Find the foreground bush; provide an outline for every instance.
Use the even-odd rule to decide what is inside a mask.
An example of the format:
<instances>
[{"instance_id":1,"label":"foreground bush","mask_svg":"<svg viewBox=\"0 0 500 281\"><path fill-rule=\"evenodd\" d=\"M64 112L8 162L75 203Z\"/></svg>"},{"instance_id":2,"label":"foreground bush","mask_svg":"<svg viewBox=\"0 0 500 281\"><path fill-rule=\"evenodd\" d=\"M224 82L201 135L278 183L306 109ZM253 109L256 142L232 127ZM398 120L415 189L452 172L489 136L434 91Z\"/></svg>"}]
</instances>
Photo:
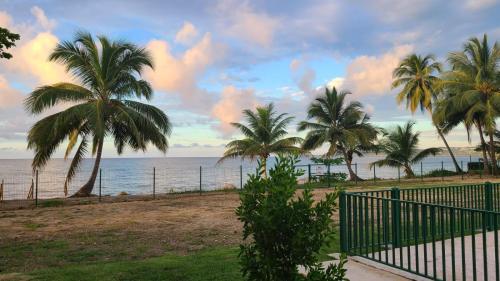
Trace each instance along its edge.
<instances>
[{"instance_id":1,"label":"foreground bush","mask_svg":"<svg viewBox=\"0 0 500 281\"><path fill-rule=\"evenodd\" d=\"M338 192L327 194L325 199L314 204L311 187L306 187L300 196L295 196L297 179L303 172L294 170L294 165L299 161L294 157L279 157L275 166L270 170L268 178L252 174L240 196L241 203L236 212L239 219L244 223L243 232L244 244L240 246L240 259L243 275L247 280L269 281L320 280L328 281L345 280L344 257L338 266L331 266L325 269L321 268L317 258L319 250L333 233L333 223L331 217L336 208L336 200L338 196ZM298 270L299 265L304 266L309 272L308 276L301 275Z\"/></svg>"}]
</instances>

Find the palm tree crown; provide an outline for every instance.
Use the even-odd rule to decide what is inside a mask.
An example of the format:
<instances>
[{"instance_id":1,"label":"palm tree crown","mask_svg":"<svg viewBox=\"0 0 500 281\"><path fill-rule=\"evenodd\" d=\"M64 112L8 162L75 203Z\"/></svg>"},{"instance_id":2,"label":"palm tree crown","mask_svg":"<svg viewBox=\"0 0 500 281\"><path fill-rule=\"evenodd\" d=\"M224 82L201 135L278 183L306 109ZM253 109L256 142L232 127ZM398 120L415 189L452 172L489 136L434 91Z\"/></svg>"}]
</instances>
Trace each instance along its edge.
<instances>
[{"instance_id":1,"label":"palm tree crown","mask_svg":"<svg viewBox=\"0 0 500 281\"><path fill-rule=\"evenodd\" d=\"M487 36L485 34L482 40L475 38L471 38L464 46L463 51L450 53L448 60L452 67L451 71L445 74L444 79L444 84L449 94L449 99L447 103L445 115L449 116L458 113L462 116L467 127L474 125L478 128L482 144L485 150L487 150L483 135L483 128L490 137L490 144L489 155L490 159L495 159L494 141L493 138L496 127L496 120L500 115L500 47L496 41L492 48L489 45ZM484 151L485 163L488 155ZM495 165L493 165L493 173L495 170Z\"/></svg>"},{"instance_id":2,"label":"palm tree crown","mask_svg":"<svg viewBox=\"0 0 500 281\"><path fill-rule=\"evenodd\" d=\"M392 88L401 88L396 97L397 103L400 104L406 100L406 107L414 114L418 107L422 111L428 111L432 116L434 107L437 105L438 95L441 91L441 79L436 75L442 71L442 67L440 63L436 61L435 57L432 55L421 56L416 54L411 54L402 60L400 64L393 72L394 80L392 84ZM440 137L443 141L453 162L457 172L462 171L444 135L444 128L449 126L450 124L438 118L433 118L433 122Z\"/></svg>"},{"instance_id":3,"label":"palm tree crown","mask_svg":"<svg viewBox=\"0 0 500 281\"><path fill-rule=\"evenodd\" d=\"M65 190L77 170L90 145L96 158L90 179L76 195L82 196L89 195L93 188L102 155L103 143L106 137L112 138L119 154L128 146L134 150L146 150L148 144L152 144L162 152L166 152L168 145L166 136L170 135L171 125L168 118L163 111L153 106L139 102L137 99L144 98L149 101L153 94L151 86L144 80L139 78L145 67L153 67L152 58L146 50L129 43L120 41L111 41L105 37L98 37L100 47L89 33L79 32L73 41L64 41L57 46L50 56L49 60L65 64L66 68L80 83L60 83L41 87L32 92L25 102L26 110L32 114L39 114L59 104L66 103L72 105L68 108L44 118L34 124L28 135L28 147L35 150L35 156L32 165L33 169L42 168L63 141L68 140L65 157L70 155L75 146L78 146L72 160L66 179Z\"/></svg>"},{"instance_id":4,"label":"palm tree crown","mask_svg":"<svg viewBox=\"0 0 500 281\"><path fill-rule=\"evenodd\" d=\"M435 61L434 55L428 55L424 57L416 54L412 54L407 56L393 72L393 76L395 79L392 84L393 89L403 86L397 95L397 103L400 104L404 101L406 101L406 106L413 114L419 107L422 111L427 110L432 111L432 101L436 96L436 87L440 79L435 74L440 72L442 67L440 63Z\"/></svg>"},{"instance_id":5,"label":"palm tree crown","mask_svg":"<svg viewBox=\"0 0 500 281\"><path fill-rule=\"evenodd\" d=\"M393 130L387 133L384 139L381 141L379 149L386 154L385 159L376 161L370 164L371 167L378 166L403 167L405 172L408 177L412 177L415 175L411 167L412 164L415 164L427 157L438 153L442 150L438 148L429 148L419 151L417 147L418 145L420 133L413 133L413 126L416 124L412 121L408 121L404 126L398 126Z\"/></svg>"},{"instance_id":6,"label":"palm tree crown","mask_svg":"<svg viewBox=\"0 0 500 281\"><path fill-rule=\"evenodd\" d=\"M351 179L358 176L351 169L351 163L353 154L358 154L370 147L372 143L376 138L378 133L377 129L369 123L369 116L363 112L363 107L361 103L354 101L347 104L346 97L350 92L346 91L338 92L334 86L332 89L325 88L325 93L317 98L309 105L307 118L315 121L303 121L299 123L298 130L300 131L309 130L301 147L306 150L313 150L321 146L326 143L329 143L329 148L326 154L327 157L331 157L340 151L343 155L348 167Z\"/></svg>"},{"instance_id":7,"label":"palm tree crown","mask_svg":"<svg viewBox=\"0 0 500 281\"><path fill-rule=\"evenodd\" d=\"M226 146L226 150L223 156L219 161L220 162L228 158L234 158L239 157L252 159L259 158L262 162L264 175L266 172L266 160L272 153L297 153L301 150L295 145L303 140L298 137L286 137L287 133L287 127L294 118L285 113L279 114L274 110L274 105L271 103L262 107L257 107L255 112L249 109L243 110L244 118L247 124L237 123L231 123L237 129L244 135L244 139L230 141Z\"/></svg>"}]
</instances>

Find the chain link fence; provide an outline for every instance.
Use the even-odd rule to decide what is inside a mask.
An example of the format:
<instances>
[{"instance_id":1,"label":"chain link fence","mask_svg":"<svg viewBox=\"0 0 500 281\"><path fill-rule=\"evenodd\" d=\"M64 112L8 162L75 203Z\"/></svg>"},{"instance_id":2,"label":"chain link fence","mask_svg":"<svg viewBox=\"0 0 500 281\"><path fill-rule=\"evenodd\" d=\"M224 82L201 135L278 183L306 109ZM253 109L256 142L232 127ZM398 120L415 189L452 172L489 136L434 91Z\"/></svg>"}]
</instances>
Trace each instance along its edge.
<instances>
[{"instance_id":1,"label":"chain link fence","mask_svg":"<svg viewBox=\"0 0 500 281\"><path fill-rule=\"evenodd\" d=\"M161 167L141 165L134 167L107 167L100 169L94 186L92 199L100 201L109 197L124 196L135 196L139 198L153 198L167 194L188 193L201 193L211 191L237 190L242 188L248 179L249 175L257 172L256 163L250 165L216 166L180 167ZM377 183L386 180L401 182L407 180L417 181L453 179L455 181L473 177L483 178L483 169L470 157L463 157L459 161L462 171L457 172L451 161L424 161L412 166L414 176L409 178L402 168L372 166L368 163L352 163L351 170L361 178L350 179L349 169L346 164L338 165L304 164L295 166L297 170L301 170L303 174L298 178L298 184L314 183L322 187L330 187L339 183L349 181L357 185L360 181ZM0 171L0 208L5 207L37 206L41 201L58 198L68 198L87 182L90 176L90 166L78 172L65 190L65 184L66 174L60 172L60 168L33 172L26 170L7 173Z\"/></svg>"}]
</instances>

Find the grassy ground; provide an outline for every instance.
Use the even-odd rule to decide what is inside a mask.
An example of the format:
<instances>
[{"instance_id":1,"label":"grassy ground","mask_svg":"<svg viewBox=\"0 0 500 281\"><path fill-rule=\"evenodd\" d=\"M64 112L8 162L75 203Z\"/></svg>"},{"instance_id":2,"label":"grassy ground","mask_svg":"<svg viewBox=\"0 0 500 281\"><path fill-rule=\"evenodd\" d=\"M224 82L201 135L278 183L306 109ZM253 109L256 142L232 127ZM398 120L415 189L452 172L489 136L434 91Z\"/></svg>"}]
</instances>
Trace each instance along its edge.
<instances>
[{"instance_id":1,"label":"grassy ground","mask_svg":"<svg viewBox=\"0 0 500 281\"><path fill-rule=\"evenodd\" d=\"M151 201L120 202L101 204L87 202L83 205L47 206L43 208L0 211L0 281L7 280L241 280L237 256L237 247L241 240L241 225L233 212L239 203L238 192L223 192L198 195L173 196ZM338 235L321 252L320 259L327 259L326 254L338 251ZM356 187L348 187L352 190L382 188L377 184L371 185L366 181ZM324 188L315 190L315 199L321 199L333 189ZM400 187L423 186L418 182L400 184ZM437 181L428 185L444 185ZM481 182L485 179L480 179L468 182ZM445 184L458 184L455 182L449 182Z\"/></svg>"}]
</instances>

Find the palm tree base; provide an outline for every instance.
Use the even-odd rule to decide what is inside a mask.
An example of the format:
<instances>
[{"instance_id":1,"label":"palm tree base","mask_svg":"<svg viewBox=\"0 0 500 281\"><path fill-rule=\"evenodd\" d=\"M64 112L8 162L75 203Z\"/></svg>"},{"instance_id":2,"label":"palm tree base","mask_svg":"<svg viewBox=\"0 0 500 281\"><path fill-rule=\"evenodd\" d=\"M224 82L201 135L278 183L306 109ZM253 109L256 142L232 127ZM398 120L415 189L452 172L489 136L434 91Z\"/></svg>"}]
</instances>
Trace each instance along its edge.
<instances>
[{"instance_id":1,"label":"palm tree base","mask_svg":"<svg viewBox=\"0 0 500 281\"><path fill-rule=\"evenodd\" d=\"M91 193L93 189L93 184L86 183L88 184L83 185L76 193L70 196L70 198L76 198L87 197L91 197L92 195Z\"/></svg>"}]
</instances>

